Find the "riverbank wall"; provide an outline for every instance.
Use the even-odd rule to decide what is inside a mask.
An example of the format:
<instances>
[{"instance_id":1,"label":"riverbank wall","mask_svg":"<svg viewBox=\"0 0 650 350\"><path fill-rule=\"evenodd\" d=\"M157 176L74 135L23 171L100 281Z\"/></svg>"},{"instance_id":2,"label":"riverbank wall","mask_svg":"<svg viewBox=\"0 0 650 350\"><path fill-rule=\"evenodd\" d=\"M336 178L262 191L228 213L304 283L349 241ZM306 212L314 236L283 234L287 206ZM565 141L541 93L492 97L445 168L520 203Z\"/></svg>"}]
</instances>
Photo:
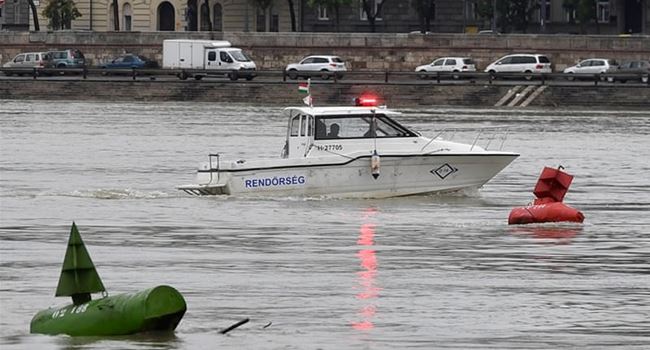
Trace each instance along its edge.
<instances>
[{"instance_id":1,"label":"riverbank wall","mask_svg":"<svg viewBox=\"0 0 650 350\"><path fill-rule=\"evenodd\" d=\"M193 101L223 103L240 103L250 105L275 105L280 106L301 105L304 95L299 93L296 82L257 82L202 81L150 80L145 77L138 80L103 80L13 79L3 80L0 86L0 99L23 99L94 101ZM491 107L512 89L514 85L433 83L429 84L388 83L364 84L341 81L336 83L312 83L311 91L316 105L351 105L354 98L369 92L374 94L390 107L422 107L443 106L466 107ZM535 99L531 102L530 107L575 109L629 109L650 111L650 87L638 85L571 85L549 86Z\"/></svg>"},{"instance_id":2,"label":"riverbank wall","mask_svg":"<svg viewBox=\"0 0 650 350\"><path fill-rule=\"evenodd\" d=\"M429 63L436 57L447 56L468 56L473 58L480 70L502 55L519 52L548 54L553 63L555 71L559 71L581 59L592 57L612 58L621 61L628 59L650 59L650 36L549 35L512 34L502 35L455 34L344 33L262 33L240 32L102 32L68 31L63 32L0 32L0 63L6 62L21 52L76 48L85 53L90 65L97 65L123 53L141 54L162 62L162 42L166 39L193 39L228 40L235 46L246 50L262 70L282 70L288 64L310 54L332 54L342 56L352 70L372 70L413 71L416 66Z\"/></svg>"}]
</instances>

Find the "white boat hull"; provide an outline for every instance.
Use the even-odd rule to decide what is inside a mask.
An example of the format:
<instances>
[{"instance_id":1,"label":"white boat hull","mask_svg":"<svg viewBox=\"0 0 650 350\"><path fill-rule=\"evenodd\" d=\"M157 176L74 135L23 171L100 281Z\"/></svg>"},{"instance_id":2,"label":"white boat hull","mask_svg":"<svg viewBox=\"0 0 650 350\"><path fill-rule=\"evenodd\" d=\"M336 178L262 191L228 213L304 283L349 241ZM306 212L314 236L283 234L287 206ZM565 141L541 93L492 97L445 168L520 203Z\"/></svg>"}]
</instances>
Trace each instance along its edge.
<instances>
[{"instance_id":1,"label":"white boat hull","mask_svg":"<svg viewBox=\"0 0 650 350\"><path fill-rule=\"evenodd\" d=\"M291 196L311 196L379 198L452 191L470 188L479 188L514 160L519 154L503 152L487 152L476 154L391 155L381 155L380 175L375 180L371 172L371 156L364 156L338 163L313 164L278 166L263 168L249 168L222 170L199 170L198 184L178 187L188 193L199 195L220 195Z\"/></svg>"}]
</instances>

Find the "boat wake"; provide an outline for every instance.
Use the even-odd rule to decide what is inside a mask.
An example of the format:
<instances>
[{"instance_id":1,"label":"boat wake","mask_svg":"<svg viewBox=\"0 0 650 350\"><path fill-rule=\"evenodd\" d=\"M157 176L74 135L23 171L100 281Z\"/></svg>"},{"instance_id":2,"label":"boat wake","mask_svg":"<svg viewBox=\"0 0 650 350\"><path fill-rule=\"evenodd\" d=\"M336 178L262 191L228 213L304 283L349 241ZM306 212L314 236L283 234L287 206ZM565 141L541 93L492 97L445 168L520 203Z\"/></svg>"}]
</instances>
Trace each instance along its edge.
<instances>
[{"instance_id":1,"label":"boat wake","mask_svg":"<svg viewBox=\"0 0 650 350\"><path fill-rule=\"evenodd\" d=\"M128 189L97 189L93 190L76 190L71 193L63 194L64 196L84 198L109 199L151 199L175 197L175 196L165 192L159 191L147 191Z\"/></svg>"}]
</instances>

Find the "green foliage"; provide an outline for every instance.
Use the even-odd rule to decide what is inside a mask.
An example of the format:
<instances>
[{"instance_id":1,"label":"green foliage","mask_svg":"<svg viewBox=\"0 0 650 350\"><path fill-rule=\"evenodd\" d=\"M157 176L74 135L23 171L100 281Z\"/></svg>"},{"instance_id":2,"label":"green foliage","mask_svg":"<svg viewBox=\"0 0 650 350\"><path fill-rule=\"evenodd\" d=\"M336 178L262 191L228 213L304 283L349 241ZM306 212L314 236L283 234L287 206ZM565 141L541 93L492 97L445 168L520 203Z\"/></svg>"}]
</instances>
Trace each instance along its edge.
<instances>
[{"instance_id":1,"label":"green foliage","mask_svg":"<svg viewBox=\"0 0 650 350\"><path fill-rule=\"evenodd\" d=\"M479 18L487 20L491 20L493 17L493 7L492 0L478 0L477 2L476 11Z\"/></svg>"},{"instance_id":2,"label":"green foliage","mask_svg":"<svg viewBox=\"0 0 650 350\"><path fill-rule=\"evenodd\" d=\"M498 19L497 24L501 29L502 32L508 32L513 29L522 32L526 32L527 27L533 12L539 7L536 3L532 4L529 0L497 0L496 6L497 6Z\"/></svg>"},{"instance_id":3,"label":"green foliage","mask_svg":"<svg viewBox=\"0 0 650 350\"><path fill-rule=\"evenodd\" d=\"M48 27L54 30L65 29L70 29L72 20L82 16L77 8L73 0L49 0L47 5L42 12L43 16L49 19Z\"/></svg>"},{"instance_id":4,"label":"green foliage","mask_svg":"<svg viewBox=\"0 0 650 350\"><path fill-rule=\"evenodd\" d=\"M597 14L596 10L597 2L596 0L564 0L562 5L567 11L571 12L575 11L575 18L570 16L570 22L574 22L576 20L583 25L593 20L596 21L597 19Z\"/></svg>"},{"instance_id":5,"label":"green foliage","mask_svg":"<svg viewBox=\"0 0 650 350\"><path fill-rule=\"evenodd\" d=\"M435 4L435 0L412 0L412 6L416 11L418 15L420 24L420 32L424 33L430 30L431 21L434 19Z\"/></svg>"}]
</instances>

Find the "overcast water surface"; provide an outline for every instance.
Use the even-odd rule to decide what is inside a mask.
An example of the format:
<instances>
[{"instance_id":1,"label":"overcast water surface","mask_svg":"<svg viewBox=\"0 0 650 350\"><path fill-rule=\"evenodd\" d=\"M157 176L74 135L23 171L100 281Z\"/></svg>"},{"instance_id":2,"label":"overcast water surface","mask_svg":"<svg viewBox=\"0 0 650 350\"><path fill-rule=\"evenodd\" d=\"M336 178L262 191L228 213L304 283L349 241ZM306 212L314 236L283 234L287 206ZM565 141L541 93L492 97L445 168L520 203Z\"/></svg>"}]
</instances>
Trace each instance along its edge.
<instances>
[{"instance_id":1,"label":"overcast water surface","mask_svg":"<svg viewBox=\"0 0 650 350\"><path fill-rule=\"evenodd\" d=\"M279 108L208 103L86 103L66 101L0 101L0 349L379 349L432 348L549 349L649 349L650 345L650 112L607 111L436 109L406 110L400 121L430 136L444 128L507 125L511 130L503 148L522 155L479 191L375 200L300 198L190 197L174 187L193 182L196 165L217 151L228 158L279 157L287 124ZM103 338L30 335L29 322L38 310L70 302L67 298L54 298L71 222L75 220L109 294L132 292L163 284L174 286L184 295L189 309L174 334ZM584 225L556 224L514 227L506 225L510 209L531 202L533 187L542 167L563 165L575 178L564 202L584 212ZM219 331L246 317L251 321L223 336Z\"/></svg>"}]
</instances>

